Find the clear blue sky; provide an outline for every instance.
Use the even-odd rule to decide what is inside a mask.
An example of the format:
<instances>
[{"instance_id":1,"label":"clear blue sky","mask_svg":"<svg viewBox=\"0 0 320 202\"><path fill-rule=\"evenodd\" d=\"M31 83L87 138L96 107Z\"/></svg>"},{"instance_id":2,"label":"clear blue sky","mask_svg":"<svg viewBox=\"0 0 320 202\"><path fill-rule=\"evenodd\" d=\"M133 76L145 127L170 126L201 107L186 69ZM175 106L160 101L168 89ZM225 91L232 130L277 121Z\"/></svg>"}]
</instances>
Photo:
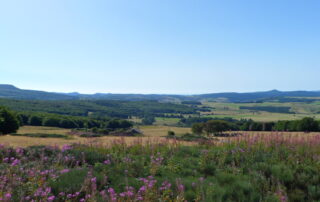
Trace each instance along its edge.
<instances>
[{"instance_id":1,"label":"clear blue sky","mask_svg":"<svg viewBox=\"0 0 320 202\"><path fill-rule=\"evenodd\" d=\"M121 93L173 93L188 94L233 91L245 92L275 89L284 90L320 90L320 0L217 0L126 0L85 0L9 0L0 2L0 83L13 84L21 88L65 92L78 91L84 93L104 92Z\"/></svg>"}]
</instances>

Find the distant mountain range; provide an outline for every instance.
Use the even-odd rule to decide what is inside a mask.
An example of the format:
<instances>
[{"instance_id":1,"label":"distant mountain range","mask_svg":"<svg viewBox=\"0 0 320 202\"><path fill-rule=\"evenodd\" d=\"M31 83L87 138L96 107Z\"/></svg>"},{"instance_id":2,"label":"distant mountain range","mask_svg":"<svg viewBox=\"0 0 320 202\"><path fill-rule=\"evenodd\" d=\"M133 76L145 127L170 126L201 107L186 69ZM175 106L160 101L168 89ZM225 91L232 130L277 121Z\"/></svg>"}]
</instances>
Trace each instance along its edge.
<instances>
[{"instance_id":1,"label":"distant mountain range","mask_svg":"<svg viewBox=\"0 0 320 202\"><path fill-rule=\"evenodd\" d=\"M233 92L227 93L213 93L209 94L189 95L176 95L154 94L115 94L107 93L85 94L81 94L76 92L68 93L61 93L49 92L33 90L28 90L20 89L12 85L4 84L0 84L0 98L20 99L27 100L88 100L95 99L118 100L130 101L145 100L170 101L176 102L183 101L196 101L207 100L211 101L232 102L261 102L271 100L290 101L295 102L307 100L315 100L316 97L320 97L320 91L282 91L274 90L262 92L240 93Z\"/></svg>"}]
</instances>

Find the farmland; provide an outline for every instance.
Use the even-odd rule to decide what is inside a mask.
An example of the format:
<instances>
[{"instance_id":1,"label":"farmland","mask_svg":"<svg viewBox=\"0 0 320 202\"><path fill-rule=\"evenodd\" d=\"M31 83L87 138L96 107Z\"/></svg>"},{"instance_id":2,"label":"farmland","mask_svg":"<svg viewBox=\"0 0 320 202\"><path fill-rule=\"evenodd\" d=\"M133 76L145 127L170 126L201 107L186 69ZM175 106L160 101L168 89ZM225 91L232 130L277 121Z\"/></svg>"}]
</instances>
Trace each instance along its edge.
<instances>
[{"instance_id":1,"label":"farmland","mask_svg":"<svg viewBox=\"0 0 320 202\"><path fill-rule=\"evenodd\" d=\"M70 135L68 134L72 131L69 129L64 129L52 127L30 126L24 126L19 129L17 133L20 136L5 135L7 136L0 136L0 140L1 144L9 145L15 147L24 147L37 145L58 146L62 146L66 144L80 143L87 144L92 143L109 144L115 140L123 140L127 143L131 143L137 140L142 141L158 141L165 140L165 136L167 135L167 131L173 131L179 135L180 134L186 133L191 131L190 128L184 128L164 126L143 126L139 128L142 131L143 135L142 137L121 137L107 136L95 138L82 138L78 136ZM52 134L65 135L69 138L51 138L31 137L23 136L27 134Z\"/></svg>"},{"instance_id":2,"label":"farmland","mask_svg":"<svg viewBox=\"0 0 320 202\"><path fill-rule=\"evenodd\" d=\"M256 121L266 121L289 120L294 120L299 119L310 116L319 119L320 117L319 110L320 112L320 102L314 102L310 103L302 102L298 103L296 102L292 103L288 102L284 103L275 102L255 103L230 103L208 102L203 102L202 106L210 107L212 111L202 113L202 116L209 117L219 118L223 118L228 117L238 119L252 119ZM281 108L290 108L290 112L286 113L280 113L261 110L262 107L270 107L271 109L275 107Z\"/></svg>"},{"instance_id":3,"label":"farmland","mask_svg":"<svg viewBox=\"0 0 320 202\"><path fill-rule=\"evenodd\" d=\"M12 111L1 108L0 130L4 131L0 137L0 201L80 201L84 202L103 201L173 201L177 202L190 201L320 201L320 178L319 171L320 141L319 102L313 97L313 102L289 102L270 101L259 103L243 103L219 102L206 100L169 103L162 103L155 101L66 100L62 101L30 100L12 100L0 99L0 103L9 107ZM1 125L3 120L8 124Z\"/></svg>"}]
</instances>

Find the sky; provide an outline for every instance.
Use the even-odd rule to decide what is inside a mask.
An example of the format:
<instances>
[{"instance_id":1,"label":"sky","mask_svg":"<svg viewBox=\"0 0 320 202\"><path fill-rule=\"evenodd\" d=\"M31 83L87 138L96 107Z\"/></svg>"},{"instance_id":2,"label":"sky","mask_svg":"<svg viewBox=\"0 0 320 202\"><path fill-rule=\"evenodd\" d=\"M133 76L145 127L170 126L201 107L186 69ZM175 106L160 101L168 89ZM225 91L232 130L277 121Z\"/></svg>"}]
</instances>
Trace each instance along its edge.
<instances>
[{"instance_id":1,"label":"sky","mask_svg":"<svg viewBox=\"0 0 320 202\"><path fill-rule=\"evenodd\" d=\"M191 94L225 92L249 92L275 89L282 90L319 90L320 64L320 1L316 0L199 0L73 0L8 0L0 2L0 84L12 84L23 89L34 89L54 92L109 93L136 93Z\"/></svg>"}]
</instances>

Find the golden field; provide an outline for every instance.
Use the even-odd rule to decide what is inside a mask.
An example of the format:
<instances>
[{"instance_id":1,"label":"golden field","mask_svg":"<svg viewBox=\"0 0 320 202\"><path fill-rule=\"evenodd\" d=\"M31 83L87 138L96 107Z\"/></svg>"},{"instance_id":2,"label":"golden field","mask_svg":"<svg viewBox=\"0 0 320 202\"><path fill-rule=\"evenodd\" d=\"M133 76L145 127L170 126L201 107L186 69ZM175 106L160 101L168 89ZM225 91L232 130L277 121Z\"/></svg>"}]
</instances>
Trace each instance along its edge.
<instances>
[{"instance_id":1,"label":"golden field","mask_svg":"<svg viewBox=\"0 0 320 202\"><path fill-rule=\"evenodd\" d=\"M190 128L184 128L164 126L143 126L138 128L143 132L144 136L140 137L121 137L109 136L90 138L86 138L75 136L71 136L67 139L61 138L40 138L36 137L16 136L4 135L6 136L0 136L0 144L9 145L15 147L24 147L38 145L42 145L61 146L67 144L77 143L88 144L103 144L107 145L116 142L123 141L128 144L131 144L135 142L157 142L168 141L164 136L166 136L169 130L174 131L177 135L192 131ZM29 134L37 133L48 134L60 134L67 135L72 130L52 127L30 126L23 126L18 130L17 134Z\"/></svg>"}]
</instances>

